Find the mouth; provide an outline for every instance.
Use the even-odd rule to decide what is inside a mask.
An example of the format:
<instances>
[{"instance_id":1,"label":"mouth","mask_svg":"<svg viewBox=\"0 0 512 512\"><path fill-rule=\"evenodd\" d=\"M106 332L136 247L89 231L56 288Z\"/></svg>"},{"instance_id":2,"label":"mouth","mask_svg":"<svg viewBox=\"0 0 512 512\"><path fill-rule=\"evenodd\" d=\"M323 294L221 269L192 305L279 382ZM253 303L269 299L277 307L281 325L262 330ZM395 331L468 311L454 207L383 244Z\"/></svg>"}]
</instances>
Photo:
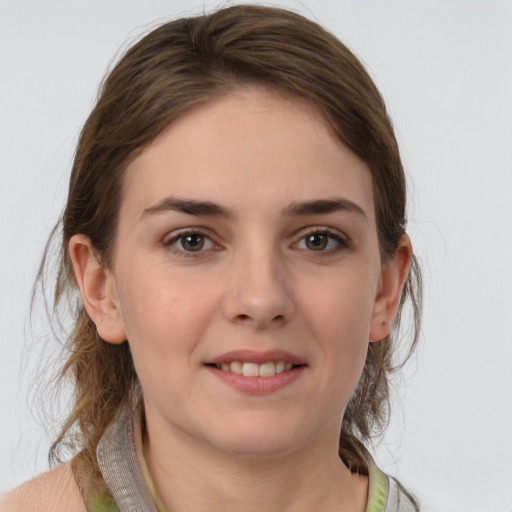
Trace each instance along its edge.
<instances>
[{"instance_id":1,"label":"mouth","mask_svg":"<svg viewBox=\"0 0 512 512\"><path fill-rule=\"evenodd\" d=\"M244 376L247 377L252 377L269 378L282 373L292 371L305 365L299 364L294 364L291 362L282 360L272 361L268 361L261 363L235 360L230 362L214 363L208 363L205 365L222 371Z\"/></svg>"},{"instance_id":2,"label":"mouth","mask_svg":"<svg viewBox=\"0 0 512 512\"><path fill-rule=\"evenodd\" d=\"M301 357L283 350L277 350L259 351L242 349L225 353L219 356L205 361L204 366L225 384L244 394L263 396L274 393L291 385L299 380L308 366L307 361Z\"/></svg>"}]
</instances>

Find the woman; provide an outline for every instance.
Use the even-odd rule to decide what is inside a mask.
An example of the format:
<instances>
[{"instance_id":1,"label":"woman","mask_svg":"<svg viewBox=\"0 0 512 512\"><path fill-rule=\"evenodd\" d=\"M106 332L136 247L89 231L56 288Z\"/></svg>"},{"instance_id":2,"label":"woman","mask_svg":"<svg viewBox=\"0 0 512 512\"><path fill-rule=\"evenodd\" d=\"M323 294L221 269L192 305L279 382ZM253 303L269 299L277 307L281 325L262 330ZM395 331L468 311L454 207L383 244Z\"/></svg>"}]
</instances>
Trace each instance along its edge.
<instances>
[{"instance_id":1,"label":"woman","mask_svg":"<svg viewBox=\"0 0 512 512\"><path fill-rule=\"evenodd\" d=\"M159 27L131 48L107 77L97 103L83 129L77 149L62 226L61 270L56 287L56 303L80 291L74 328L68 341L69 358L61 373L74 379L74 406L51 452L56 459L61 447L71 444L76 453L73 459L21 487L6 498L3 510L206 510L277 510L370 511L415 510L414 501L394 479L386 477L374 464L364 445L386 421L389 373L393 370L393 333L399 328L402 305L410 298L419 323L419 274L405 227L405 179L395 138L382 99L363 67L345 46L316 24L285 10L239 5L206 16L178 20Z\"/></svg>"}]
</instances>

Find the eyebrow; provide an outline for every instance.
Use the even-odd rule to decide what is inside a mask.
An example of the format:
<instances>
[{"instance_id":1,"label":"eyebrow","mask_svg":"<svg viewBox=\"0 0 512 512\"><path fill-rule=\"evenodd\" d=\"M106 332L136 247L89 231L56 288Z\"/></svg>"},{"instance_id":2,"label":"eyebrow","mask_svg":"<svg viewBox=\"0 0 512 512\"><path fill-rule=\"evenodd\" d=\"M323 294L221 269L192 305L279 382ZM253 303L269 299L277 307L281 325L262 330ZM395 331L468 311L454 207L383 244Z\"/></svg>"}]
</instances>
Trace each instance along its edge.
<instances>
[{"instance_id":1,"label":"eyebrow","mask_svg":"<svg viewBox=\"0 0 512 512\"><path fill-rule=\"evenodd\" d=\"M334 198L303 201L291 203L285 210L285 214L303 216L315 214L327 214L342 211L358 214L367 220L367 215L363 208L357 204L347 199L336 197Z\"/></svg>"},{"instance_id":2,"label":"eyebrow","mask_svg":"<svg viewBox=\"0 0 512 512\"><path fill-rule=\"evenodd\" d=\"M184 199L173 197L167 197L152 206L145 209L142 213L141 218L155 214L170 211L174 211L191 215L200 216L209 216L230 217L233 215L229 209L209 201L201 201L189 199Z\"/></svg>"},{"instance_id":3,"label":"eyebrow","mask_svg":"<svg viewBox=\"0 0 512 512\"><path fill-rule=\"evenodd\" d=\"M141 219L148 216L169 211L174 211L196 216L230 217L234 217L233 212L229 209L214 202L180 198L174 197L167 197L152 206L147 208L142 212ZM303 201L294 201L284 209L284 213L288 216L304 216L318 214L327 214L342 211L358 214L367 220L366 212L357 204L347 199L338 197L327 199L318 199Z\"/></svg>"}]
</instances>

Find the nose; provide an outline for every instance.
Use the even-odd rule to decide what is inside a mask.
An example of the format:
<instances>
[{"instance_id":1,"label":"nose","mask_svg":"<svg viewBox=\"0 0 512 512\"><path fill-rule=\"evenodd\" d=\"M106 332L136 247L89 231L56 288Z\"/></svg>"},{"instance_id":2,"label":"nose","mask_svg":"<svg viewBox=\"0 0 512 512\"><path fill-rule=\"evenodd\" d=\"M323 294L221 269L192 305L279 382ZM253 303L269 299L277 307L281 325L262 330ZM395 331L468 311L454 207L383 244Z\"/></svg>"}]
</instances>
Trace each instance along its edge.
<instances>
[{"instance_id":1,"label":"nose","mask_svg":"<svg viewBox=\"0 0 512 512\"><path fill-rule=\"evenodd\" d=\"M294 312L294 306L289 273L286 268L286 263L277 255L271 251L264 253L258 254L240 254L233 256L229 273L227 290L223 302L224 313L231 322L239 324L249 325L257 329L263 329L283 324L289 321Z\"/></svg>"}]
</instances>

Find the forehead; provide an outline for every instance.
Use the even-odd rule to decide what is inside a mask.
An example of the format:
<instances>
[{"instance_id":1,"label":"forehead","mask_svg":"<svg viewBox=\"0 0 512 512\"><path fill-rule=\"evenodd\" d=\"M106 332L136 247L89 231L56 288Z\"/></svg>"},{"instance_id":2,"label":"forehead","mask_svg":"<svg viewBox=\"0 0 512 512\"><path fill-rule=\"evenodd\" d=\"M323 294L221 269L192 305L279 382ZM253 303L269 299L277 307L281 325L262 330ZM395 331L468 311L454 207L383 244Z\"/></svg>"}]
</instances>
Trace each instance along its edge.
<instances>
[{"instance_id":1,"label":"forehead","mask_svg":"<svg viewBox=\"0 0 512 512\"><path fill-rule=\"evenodd\" d=\"M350 199L373 212L372 181L367 166L335 136L329 124L319 109L305 100L288 95L258 88L248 88L235 91L197 107L172 123L128 166L125 177L122 210L140 211L157 202L167 195L190 197L201 200L213 200L234 208L266 208L282 203L348 194Z\"/></svg>"}]
</instances>

